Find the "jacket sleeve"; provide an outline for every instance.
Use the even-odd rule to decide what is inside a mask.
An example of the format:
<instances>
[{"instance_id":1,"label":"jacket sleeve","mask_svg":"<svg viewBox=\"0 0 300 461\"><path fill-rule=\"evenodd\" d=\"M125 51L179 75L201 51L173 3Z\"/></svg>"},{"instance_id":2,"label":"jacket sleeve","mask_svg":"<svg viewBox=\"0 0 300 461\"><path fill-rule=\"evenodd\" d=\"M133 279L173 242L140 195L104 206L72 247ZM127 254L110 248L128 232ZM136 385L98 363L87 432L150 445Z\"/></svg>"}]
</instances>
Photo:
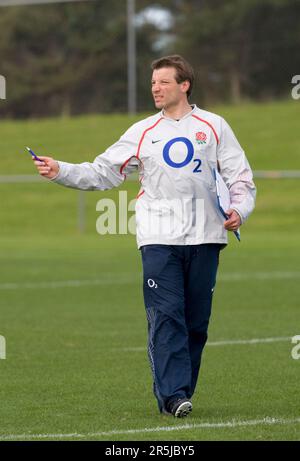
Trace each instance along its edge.
<instances>
[{"instance_id":1,"label":"jacket sleeve","mask_svg":"<svg viewBox=\"0 0 300 461\"><path fill-rule=\"evenodd\" d=\"M93 162L86 162L79 164L75 164L58 161L59 169L58 175L51 180L54 182L63 185L67 187L85 190L104 190L119 186L126 178L126 175L138 169L139 162L136 156L140 130L134 125L125 132L118 141L107 149L104 153L97 156Z\"/></svg>"},{"instance_id":2,"label":"jacket sleeve","mask_svg":"<svg viewBox=\"0 0 300 461\"><path fill-rule=\"evenodd\" d=\"M221 129L220 140L217 152L217 158L221 176L222 176L230 192L231 202L231 208L238 212L241 218L241 222L243 223L254 209L256 196L256 188L253 179L252 171L244 152L227 122L223 119L221 119Z\"/></svg>"}]
</instances>

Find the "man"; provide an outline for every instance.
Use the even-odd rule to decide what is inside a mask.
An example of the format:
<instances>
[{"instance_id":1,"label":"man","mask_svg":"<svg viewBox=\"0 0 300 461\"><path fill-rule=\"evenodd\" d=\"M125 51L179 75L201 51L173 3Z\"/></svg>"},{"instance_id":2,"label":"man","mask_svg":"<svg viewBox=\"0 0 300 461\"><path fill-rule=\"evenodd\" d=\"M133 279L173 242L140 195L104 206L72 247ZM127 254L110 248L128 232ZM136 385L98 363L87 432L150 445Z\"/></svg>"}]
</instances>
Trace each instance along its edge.
<instances>
[{"instance_id":1,"label":"man","mask_svg":"<svg viewBox=\"0 0 300 461\"><path fill-rule=\"evenodd\" d=\"M144 297L148 323L148 352L153 375L154 389L160 412L178 417L186 416L192 409L191 399L196 386L203 348L207 339L207 332L220 251L227 243L227 231L236 231L253 210L256 192L250 167L244 153L229 126L220 116L200 109L189 102L194 80L193 69L181 56L175 55L161 58L152 63L152 93L158 113L134 124L119 140L91 163L73 164L57 161L49 157L42 157L43 162L34 161L40 174L64 186L82 189L104 190L120 185L129 173L138 169L142 186L136 205L137 242L142 255L144 278ZM231 204L225 222L217 204L214 170L218 170L230 190Z\"/></svg>"}]
</instances>

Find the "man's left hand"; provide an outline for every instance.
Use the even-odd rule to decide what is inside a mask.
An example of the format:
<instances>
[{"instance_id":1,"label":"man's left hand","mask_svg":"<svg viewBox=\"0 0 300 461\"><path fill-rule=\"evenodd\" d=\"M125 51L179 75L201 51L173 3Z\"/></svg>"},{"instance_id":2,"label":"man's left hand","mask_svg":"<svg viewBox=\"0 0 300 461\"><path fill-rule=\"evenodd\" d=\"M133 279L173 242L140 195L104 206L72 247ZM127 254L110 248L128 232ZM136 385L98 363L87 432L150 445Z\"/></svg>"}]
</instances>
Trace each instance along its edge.
<instances>
[{"instance_id":1,"label":"man's left hand","mask_svg":"<svg viewBox=\"0 0 300 461\"><path fill-rule=\"evenodd\" d=\"M226 213L228 217L224 224L225 229L231 231L236 231L241 225L241 219L239 215L235 210L229 209Z\"/></svg>"}]
</instances>

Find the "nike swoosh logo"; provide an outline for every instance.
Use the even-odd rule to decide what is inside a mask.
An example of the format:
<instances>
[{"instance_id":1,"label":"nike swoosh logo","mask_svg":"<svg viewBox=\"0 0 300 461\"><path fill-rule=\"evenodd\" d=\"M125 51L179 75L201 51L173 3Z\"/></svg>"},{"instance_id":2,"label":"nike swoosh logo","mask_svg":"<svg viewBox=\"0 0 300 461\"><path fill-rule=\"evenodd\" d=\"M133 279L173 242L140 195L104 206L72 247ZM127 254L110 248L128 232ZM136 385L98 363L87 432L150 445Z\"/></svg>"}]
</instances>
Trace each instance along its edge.
<instances>
[{"instance_id":1,"label":"nike swoosh logo","mask_svg":"<svg viewBox=\"0 0 300 461\"><path fill-rule=\"evenodd\" d=\"M154 144L163 140L160 139L158 140L152 140L152 144Z\"/></svg>"}]
</instances>

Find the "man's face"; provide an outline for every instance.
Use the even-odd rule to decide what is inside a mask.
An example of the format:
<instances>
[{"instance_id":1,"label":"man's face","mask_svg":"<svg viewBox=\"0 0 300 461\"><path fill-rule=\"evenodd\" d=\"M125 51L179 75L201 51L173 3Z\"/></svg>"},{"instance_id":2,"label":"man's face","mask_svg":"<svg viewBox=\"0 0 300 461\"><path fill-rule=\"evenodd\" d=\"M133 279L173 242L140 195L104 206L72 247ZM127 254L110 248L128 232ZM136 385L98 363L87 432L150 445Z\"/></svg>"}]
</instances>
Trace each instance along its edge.
<instances>
[{"instance_id":1,"label":"man's face","mask_svg":"<svg viewBox=\"0 0 300 461\"><path fill-rule=\"evenodd\" d=\"M166 110L177 105L184 99L186 99L186 92L189 86L189 82L187 81L178 84L175 77L176 75L176 69L171 67L167 67L154 70L152 76L152 93L154 100L156 108L160 109L164 108Z\"/></svg>"}]
</instances>

